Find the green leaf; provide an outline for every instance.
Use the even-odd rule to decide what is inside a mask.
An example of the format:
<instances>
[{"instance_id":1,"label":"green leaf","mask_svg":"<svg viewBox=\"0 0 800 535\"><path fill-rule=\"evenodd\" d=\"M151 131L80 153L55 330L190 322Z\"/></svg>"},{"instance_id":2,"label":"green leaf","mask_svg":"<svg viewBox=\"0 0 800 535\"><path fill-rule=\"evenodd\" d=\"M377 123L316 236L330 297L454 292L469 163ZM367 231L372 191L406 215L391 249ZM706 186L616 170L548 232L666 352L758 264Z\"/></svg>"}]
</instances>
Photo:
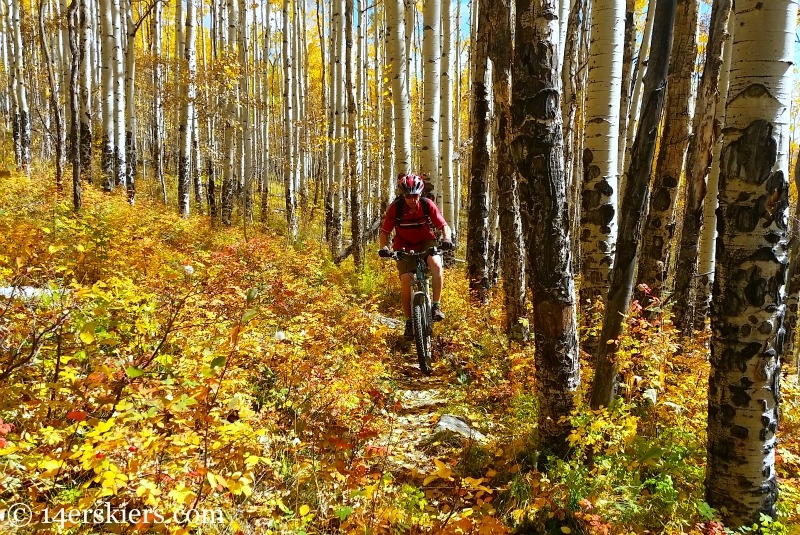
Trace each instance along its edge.
<instances>
[{"instance_id":1,"label":"green leaf","mask_svg":"<svg viewBox=\"0 0 800 535\"><path fill-rule=\"evenodd\" d=\"M696 508L701 517L705 520L711 520L713 517L716 510L705 501L701 501L696 504Z\"/></svg>"},{"instance_id":2,"label":"green leaf","mask_svg":"<svg viewBox=\"0 0 800 535\"><path fill-rule=\"evenodd\" d=\"M211 365L210 365L212 369L215 368L224 366L226 361L226 357L224 356L219 356L212 360Z\"/></svg>"},{"instance_id":3,"label":"green leaf","mask_svg":"<svg viewBox=\"0 0 800 535\"><path fill-rule=\"evenodd\" d=\"M257 314L257 310L253 309L248 309L243 315L241 321L241 323L245 323L247 322Z\"/></svg>"},{"instance_id":4,"label":"green leaf","mask_svg":"<svg viewBox=\"0 0 800 535\"><path fill-rule=\"evenodd\" d=\"M662 448L658 447L653 447L644 453L640 460L642 463L647 461L651 459L657 459L666 451Z\"/></svg>"},{"instance_id":5,"label":"green leaf","mask_svg":"<svg viewBox=\"0 0 800 535\"><path fill-rule=\"evenodd\" d=\"M253 302L258 296L258 292L257 288L250 288L247 293L246 296L246 301L249 303Z\"/></svg>"},{"instance_id":6,"label":"green leaf","mask_svg":"<svg viewBox=\"0 0 800 535\"><path fill-rule=\"evenodd\" d=\"M131 378L136 378L141 376L145 374L145 371L141 369L134 367L131 366L126 368L126 374Z\"/></svg>"},{"instance_id":7,"label":"green leaf","mask_svg":"<svg viewBox=\"0 0 800 535\"><path fill-rule=\"evenodd\" d=\"M354 512L354 509L350 507L341 507L334 510L334 515L338 517L342 523L349 516Z\"/></svg>"}]
</instances>

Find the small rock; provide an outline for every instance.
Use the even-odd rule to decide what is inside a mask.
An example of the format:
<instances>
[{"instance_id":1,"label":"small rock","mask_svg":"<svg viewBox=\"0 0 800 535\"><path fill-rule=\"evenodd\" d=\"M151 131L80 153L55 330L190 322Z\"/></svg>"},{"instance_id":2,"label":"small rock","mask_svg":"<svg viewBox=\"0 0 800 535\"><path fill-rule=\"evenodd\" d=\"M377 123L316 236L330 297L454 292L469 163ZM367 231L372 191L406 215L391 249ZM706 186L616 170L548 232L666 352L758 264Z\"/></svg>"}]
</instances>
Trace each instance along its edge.
<instances>
[{"instance_id":1,"label":"small rock","mask_svg":"<svg viewBox=\"0 0 800 535\"><path fill-rule=\"evenodd\" d=\"M447 414L441 416L437 425L434 430L434 434L442 432L451 432L459 434L465 437L480 441L485 441L486 437L481 433L471 428L469 425L459 418L453 415Z\"/></svg>"}]
</instances>

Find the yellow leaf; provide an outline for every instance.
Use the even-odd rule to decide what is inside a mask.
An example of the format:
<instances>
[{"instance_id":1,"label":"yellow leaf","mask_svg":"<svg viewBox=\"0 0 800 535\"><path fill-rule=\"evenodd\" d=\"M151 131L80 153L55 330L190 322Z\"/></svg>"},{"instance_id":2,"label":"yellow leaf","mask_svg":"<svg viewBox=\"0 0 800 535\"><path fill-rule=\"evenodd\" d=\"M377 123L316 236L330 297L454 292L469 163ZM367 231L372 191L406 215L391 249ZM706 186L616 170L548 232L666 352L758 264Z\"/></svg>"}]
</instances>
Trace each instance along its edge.
<instances>
[{"instance_id":1,"label":"yellow leaf","mask_svg":"<svg viewBox=\"0 0 800 535\"><path fill-rule=\"evenodd\" d=\"M300 517L305 516L309 513L310 509L310 508L308 505L304 504L299 509Z\"/></svg>"},{"instance_id":2,"label":"yellow leaf","mask_svg":"<svg viewBox=\"0 0 800 535\"><path fill-rule=\"evenodd\" d=\"M436 467L436 475L443 479L450 479L453 470L446 466L442 461L436 459L434 460Z\"/></svg>"},{"instance_id":3,"label":"yellow leaf","mask_svg":"<svg viewBox=\"0 0 800 535\"><path fill-rule=\"evenodd\" d=\"M83 343L88 345L89 344L93 343L95 339L94 333L87 330L88 331L82 331L79 335L80 338Z\"/></svg>"},{"instance_id":4,"label":"yellow leaf","mask_svg":"<svg viewBox=\"0 0 800 535\"><path fill-rule=\"evenodd\" d=\"M434 474L435 475L430 475L426 477L425 478L423 481L423 486L426 486L433 481L439 478L438 477L438 476Z\"/></svg>"},{"instance_id":5,"label":"yellow leaf","mask_svg":"<svg viewBox=\"0 0 800 535\"><path fill-rule=\"evenodd\" d=\"M569 534L571 533L571 529L570 528L566 526L562 526L561 528L561 532L565 534Z\"/></svg>"}]
</instances>

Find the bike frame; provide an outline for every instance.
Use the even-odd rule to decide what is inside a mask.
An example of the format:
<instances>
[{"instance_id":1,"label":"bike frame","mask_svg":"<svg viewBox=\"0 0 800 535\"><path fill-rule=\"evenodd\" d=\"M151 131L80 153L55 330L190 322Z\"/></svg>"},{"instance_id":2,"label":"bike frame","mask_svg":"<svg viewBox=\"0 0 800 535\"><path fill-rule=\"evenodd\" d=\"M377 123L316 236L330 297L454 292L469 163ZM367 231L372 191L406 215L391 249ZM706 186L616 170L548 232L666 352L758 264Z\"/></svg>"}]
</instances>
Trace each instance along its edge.
<instances>
[{"instance_id":1,"label":"bike frame","mask_svg":"<svg viewBox=\"0 0 800 535\"><path fill-rule=\"evenodd\" d=\"M408 255L416 256L416 268L410 282L411 288L410 302L412 311L412 327L421 371L426 374L431 374L432 342L432 309L429 291L430 283L430 272L427 265L427 257L431 255L438 255L442 251L435 246L420 251L398 251L392 254L392 257L398 260Z\"/></svg>"},{"instance_id":2,"label":"bike frame","mask_svg":"<svg viewBox=\"0 0 800 535\"><path fill-rule=\"evenodd\" d=\"M426 308L426 314L428 329L427 335L432 335L431 307L431 303L429 291L430 279L430 274L426 262L427 258L421 253L417 258L417 263L415 275L412 279L411 284L411 303L413 304L416 296L422 294Z\"/></svg>"}]
</instances>

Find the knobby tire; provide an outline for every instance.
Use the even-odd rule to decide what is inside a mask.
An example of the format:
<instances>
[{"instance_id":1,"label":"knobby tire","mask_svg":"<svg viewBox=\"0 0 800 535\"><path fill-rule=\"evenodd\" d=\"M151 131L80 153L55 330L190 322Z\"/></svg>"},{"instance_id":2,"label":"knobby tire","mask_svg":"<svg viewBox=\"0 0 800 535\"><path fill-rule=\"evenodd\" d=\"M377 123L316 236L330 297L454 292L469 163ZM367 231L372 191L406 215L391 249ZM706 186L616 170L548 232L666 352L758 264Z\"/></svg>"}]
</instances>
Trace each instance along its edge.
<instances>
[{"instance_id":1,"label":"knobby tire","mask_svg":"<svg viewBox=\"0 0 800 535\"><path fill-rule=\"evenodd\" d=\"M431 353L432 351L430 321L427 304L424 295L419 294L414 296L414 300L412 304L412 322L415 342L420 369L424 374L428 375L432 372L431 363Z\"/></svg>"}]
</instances>

